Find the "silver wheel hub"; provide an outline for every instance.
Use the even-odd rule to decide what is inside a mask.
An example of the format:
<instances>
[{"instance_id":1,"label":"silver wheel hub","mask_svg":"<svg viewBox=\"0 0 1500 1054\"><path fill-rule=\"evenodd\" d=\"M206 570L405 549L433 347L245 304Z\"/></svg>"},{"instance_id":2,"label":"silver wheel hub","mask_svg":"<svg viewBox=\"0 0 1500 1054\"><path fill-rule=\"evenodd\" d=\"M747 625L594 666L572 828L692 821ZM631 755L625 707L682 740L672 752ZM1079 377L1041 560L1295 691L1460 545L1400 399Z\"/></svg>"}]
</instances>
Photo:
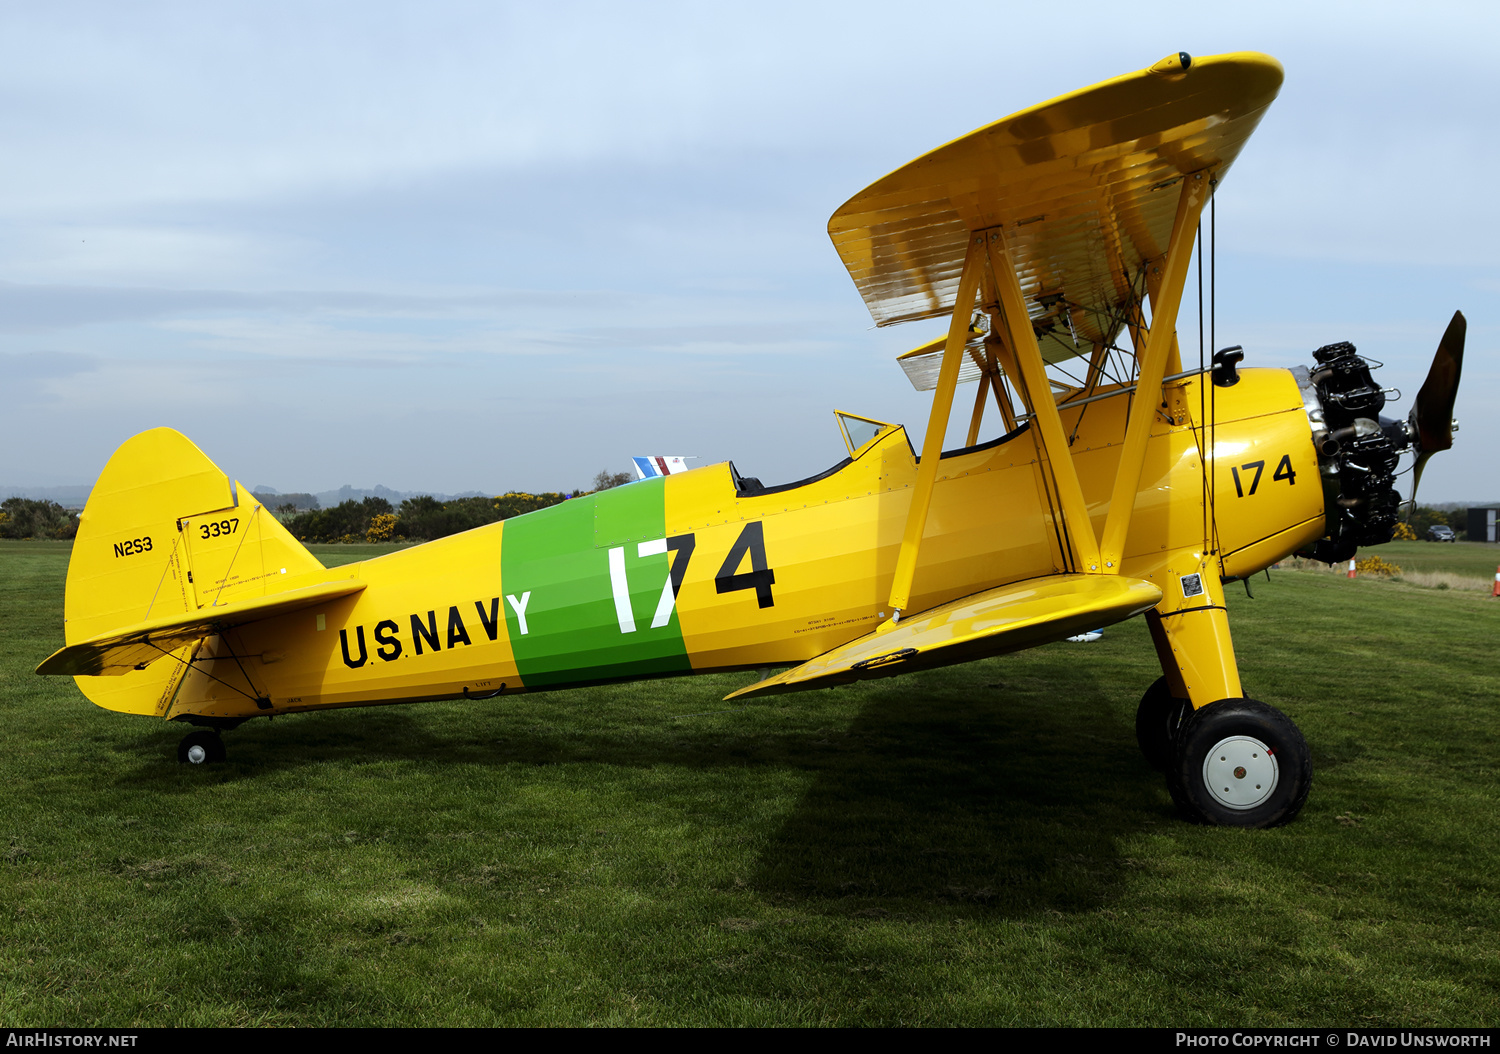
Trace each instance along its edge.
<instances>
[{"instance_id":1,"label":"silver wheel hub","mask_svg":"<svg viewBox=\"0 0 1500 1054\"><path fill-rule=\"evenodd\" d=\"M202 764L206 762L208 756L205 747L199 744L195 744L188 748L187 755L188 761L193 764Z\"/></svg>"},{"instance_id":2,"label":"silver wheel hub","mask_svg":"<svg viewBox=\"0 0 1500 1054\"><path fill-rule=\"evenodd\" d=\"M1203 766L1203 779L1208 792L1221 805L1232 810L1249 810L1266 802L1275 790L1279 776L1279 764L1264 742L1249 736L1233 736L1220 741L1209 752Z\"/></svg>"}]
</instances>

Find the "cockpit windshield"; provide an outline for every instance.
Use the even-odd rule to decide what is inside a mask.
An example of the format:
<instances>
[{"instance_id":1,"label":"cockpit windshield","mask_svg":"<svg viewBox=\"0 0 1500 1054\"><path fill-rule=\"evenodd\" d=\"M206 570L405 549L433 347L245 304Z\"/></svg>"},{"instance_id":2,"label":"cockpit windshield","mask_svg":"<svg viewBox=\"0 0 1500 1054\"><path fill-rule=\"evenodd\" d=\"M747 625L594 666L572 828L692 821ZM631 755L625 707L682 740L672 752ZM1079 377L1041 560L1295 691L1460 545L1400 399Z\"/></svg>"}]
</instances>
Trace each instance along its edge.
<instances>
[{"instance_id":1,"label":"cockpit windshield","mask_svg":"<svg viewBox=\"0 0 1500 1054\"><path fill-rule=\"evenodd\" d=\"M898 426L890 423L835 410L835 415L849 454L851 457L883 433Z\"/></svg>"}]
</instances>

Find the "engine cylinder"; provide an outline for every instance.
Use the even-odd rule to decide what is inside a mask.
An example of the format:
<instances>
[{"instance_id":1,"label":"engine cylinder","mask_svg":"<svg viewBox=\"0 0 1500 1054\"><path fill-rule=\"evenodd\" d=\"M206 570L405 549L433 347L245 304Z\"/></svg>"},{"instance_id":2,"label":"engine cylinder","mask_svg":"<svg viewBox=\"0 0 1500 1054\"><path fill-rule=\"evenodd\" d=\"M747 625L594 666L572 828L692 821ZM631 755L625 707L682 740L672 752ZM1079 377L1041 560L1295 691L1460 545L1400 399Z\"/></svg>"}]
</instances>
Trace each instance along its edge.
<instances>
[{"instance_id":1,"label":"engine cylinder","mask_svg":"<svg viewBox=\"0 0 1500 1054\"><path fill-rule=\"evenodd\" d=\"M1315 367L1296 371L1303 390L1324 483L1327 535L1302 554L1331 564L1351 558L1359 547L1390 542L1398 520L1401 500L1395 488L1395 473L1400 453L1410 446L1407 430L1378 416L1387 398L1371 375L1372 365L1357 354L1354 344L1340 341L1314 351Z\"/></svg>"}]
</instances>

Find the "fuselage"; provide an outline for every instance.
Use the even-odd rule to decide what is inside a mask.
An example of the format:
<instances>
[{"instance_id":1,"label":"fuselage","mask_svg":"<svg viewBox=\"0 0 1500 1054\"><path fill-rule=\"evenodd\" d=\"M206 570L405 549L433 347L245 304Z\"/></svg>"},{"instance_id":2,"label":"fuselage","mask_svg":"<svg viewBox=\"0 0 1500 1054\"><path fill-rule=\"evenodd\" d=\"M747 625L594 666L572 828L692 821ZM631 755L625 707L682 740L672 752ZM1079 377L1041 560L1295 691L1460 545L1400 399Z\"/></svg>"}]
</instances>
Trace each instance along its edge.
<instances>
[{"instance_id":1,"label":"fuselage","mask_svg":"<svg viewBox=\"0 0 1500 1054\"><path fill-rule=\"evenodd\" d=\"M532 691L640 678L800 663L874 629L889 613L887 602L918 463L903 428L887 429L832 470L809 480L768 489L742 479L728 462L613 489L338 570L367 583L359 594L239 627L205 642L163 717L225 720L322 708ZM1192 378L1169 385L1153 428L1121 573L1147 579L1168 574L1175 558L1217 551L1225 578L1250 574L1323 535L1324 506L1317 459L1298 382L1285 370L1245 370L1234 387L1214 388ZM990 442L943 454L915 575L912 612L1013 581L1077 570L1056 507L1051 471L1026 425ZM1126 392L1073 408L1061 409L1095 532L1103 527L1131 398ZM1203 434L1210 404L1216 424ZM1213 450L1209 473L1199 453Z\"/></svg>"}]
</instances>

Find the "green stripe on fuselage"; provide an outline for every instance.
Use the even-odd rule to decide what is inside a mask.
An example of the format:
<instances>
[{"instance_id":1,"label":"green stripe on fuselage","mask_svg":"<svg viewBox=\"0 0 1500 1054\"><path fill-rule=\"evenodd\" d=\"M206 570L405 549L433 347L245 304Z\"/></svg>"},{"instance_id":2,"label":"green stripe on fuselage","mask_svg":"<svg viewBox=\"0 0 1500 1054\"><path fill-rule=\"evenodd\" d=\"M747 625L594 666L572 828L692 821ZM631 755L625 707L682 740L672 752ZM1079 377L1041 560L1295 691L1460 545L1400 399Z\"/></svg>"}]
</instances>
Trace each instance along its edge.
<instances>
[{"instance_id":1,"label":"green stripe on fuselage","mask_svg":"<svg viewBox=\"0 0 1500 1054\"><path fill-rule=\"evenodd\" d=\"M502 587L510 641L522 681L531 689L685 672L691 669L674 607L664 626L651 628L669 573L671 553L639 555L639 546L665 537L664 479L658 478L618 487L509 520L505 524L502 547ZM617 585L628 606L617 604ZM525 633L517 608L524 606Z\"/></svg>"}]
</instances>

